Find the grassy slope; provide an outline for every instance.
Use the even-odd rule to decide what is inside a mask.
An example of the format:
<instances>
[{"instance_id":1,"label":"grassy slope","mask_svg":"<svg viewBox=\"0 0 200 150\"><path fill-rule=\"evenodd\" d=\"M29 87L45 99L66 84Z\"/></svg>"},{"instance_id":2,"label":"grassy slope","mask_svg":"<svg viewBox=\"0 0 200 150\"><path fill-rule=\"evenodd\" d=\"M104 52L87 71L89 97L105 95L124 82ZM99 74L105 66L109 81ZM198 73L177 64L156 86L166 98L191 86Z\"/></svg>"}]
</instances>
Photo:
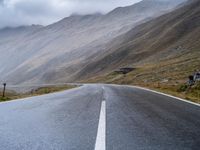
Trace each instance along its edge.
<instances>
[{"instance_id":1,"label":"grassy slope","mask_svg":"<svg viewBox=\"0 0 200 150\"><path fill-rule=\"evenodd\" d=\"M177 58L181 55L186 55L189 53L194 56L199 52L200 44L200 1L197 1L191 4L176 10L170 13L138 26L134 28L127 33L118 37L108 44L109 45L104 54L96 59L95 61L85 66L79 73L77 78L85 79L110 72L122 66L140 65L152 63L158 63L163 60ZM91 60L96 57L92 56Z\"/></svg>"},{"instance_id":2,"label":"grassy slope","mask_svg":"<svg viewBox=\"0 0 200 150\"><path fill-rule=\"evenodd\" d=\"M89 79L88 82L100 82L122 84L138 85L151 88L194 101L200 103L199 88L194 87L185 91L180 91L180 89L187 81L189 75L193 74L194 70L200 70L200 5L200 1L194 0L189 4L170 13L153 20L147 23L141 25L135 28L126 34L118 38L115 43L119 43L121 44L116 44L110 49L110 53L97 61L93 68L102 68L99 73L95 72L97 76ZM132 66L138 68L138 69L130 73L125 77L119 74L113 73L114 68L115 69L120 66ZM88 71L93 66L87 66L86 70Z\"/></svg>"},{"instance_id":3,"label":"grassy slope","mask_svg":"<svg viewBox=\"0 0 200 150\"><path fill-rule=\"evenodd\" d=\"M120 74L114 73L114 72L100 76L87 80L87 82L91 82L96 83L96 82L111 83L117 84L134 85L145 87L163 92L169 94L193 101L194 102L200 103L200 84L191 88L192 89L183 89L183 88L186 84L189 75L193 73L194 69L199 69L200 63L200 58L199 58L195 60L191 59L188 59L188 61L181 61L181 59L165 61L164 61L158 64L160 65L154 64L150 64L143 66L137 66L138 68L125 76ZM193 67L188 66L191 62L192 66Z\"/></svg>"},{"instance_id":4,"label":"grassy slope","mask_svg":"<svg viewBox=\"0 0 200 150\"><path fill-rule=\"evenodd\" d=\"M4 95L7 95L3 98L4 97L0 96L0 102L5 101L7 101L15 99L19 99L29 97L41 95L57 92L66 90L71 89L77 87L75 86L69 85L65 85L63 86L57 86L41 87L37 89L30 92L24 93L17 93L13 91L9 91ZM0 92L0 95L2 95L2 92Z\"/></svg>"}]
</instances>

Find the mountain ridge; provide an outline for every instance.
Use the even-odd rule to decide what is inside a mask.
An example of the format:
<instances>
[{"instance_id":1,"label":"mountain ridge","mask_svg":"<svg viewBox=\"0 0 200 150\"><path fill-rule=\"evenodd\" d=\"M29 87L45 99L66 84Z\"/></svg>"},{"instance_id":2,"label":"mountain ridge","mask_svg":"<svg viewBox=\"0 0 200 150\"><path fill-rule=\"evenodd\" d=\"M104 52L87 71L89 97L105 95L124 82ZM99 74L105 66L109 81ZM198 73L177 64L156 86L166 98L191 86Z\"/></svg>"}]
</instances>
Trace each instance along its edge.
<instances>
[{"instance_id":1,"label":"mountain ridge","mask_svg":"<svg viewBox=\"0 0 200 150\"><path fill-rule=\"evenodd\" d=\"M198 67L200 62L198 57L199 53L200 45L200 19L200 1L196 0L188 1L186 5L179 8L169 13L142 24L134 28L128 32L122 35L115 39L115 42L109 43L112 45L108 51L108 53L103 56L97 61L85 67L79 74L78 78L90 70L94 71L88 73L85 78L91 77L90 74L98 76L98 75L102 75L113 71L120 67L131 66L137 66L143 68L150 65L155 66L154 70L160 71L160 75L159 74L155 75L154 71L148 70L149 76L146 76L145 69L140 72L140 74L144 73L145 80L151 80L150 77L154 78L159 75L161 79L165 78L174 81L182 83L187 76L192 73L195 69L199 69ZM174 74L177 76L170 76L166 73L170 71ZM164 64L163 68L159 68L159 64ZM169 65L173 62L177 62L174 65ZM99 70L94 68L102 68ZM138 74L133 74L136 76Z\"/></svg>"},{"instance_id":2,"label":"mountain ridge","mask_svg":"<svg viewBox=\"0 0 200 150\"><path fill-rule=\"evenodd\" d=\"M75 16L71 16L49 26L41 27L37 30L31 30L27 32L22 32L22 34L14 33L7 36L5 35L1 37L2 34L0 32L0 51L2 54L0 57L0 62L2 65L0 69L1 76L0 79L3 82L8 82L14 84L40 82L47 82L51 80L52 82L57 81L58 78L64 81L70 81L75 75L80 70L88 63L88 59L95 55L97 56L102 54L106 48L105 45L114 38L126 32L141 23L145 22L151 18L157 17L170 9L163 6L165 5L160 5L160 9L154 9L152 4L148 16L144 15L139 15L142 13L134 14L130 13L124 15L124 17L114 16L111 20L109 15L97 15ZM9 58L13 59L9 62ZM126 6L123 11L126 11ZM140 4L145 2L143 0Z\"/></svg>"}]
</instances>

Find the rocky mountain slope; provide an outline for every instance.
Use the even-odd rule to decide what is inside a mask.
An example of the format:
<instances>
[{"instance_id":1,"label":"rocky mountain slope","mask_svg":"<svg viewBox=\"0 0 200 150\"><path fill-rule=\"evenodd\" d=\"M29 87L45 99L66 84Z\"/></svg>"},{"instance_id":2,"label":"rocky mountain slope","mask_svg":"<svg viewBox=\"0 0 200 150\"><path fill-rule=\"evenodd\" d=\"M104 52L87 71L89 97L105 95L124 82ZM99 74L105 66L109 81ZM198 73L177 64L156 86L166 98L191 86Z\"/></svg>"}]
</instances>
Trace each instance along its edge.
<instances>
[{"instance_id":1,"label":"rocky mountain slope","mask_svg":"<svg viewBox=\"0 0 200 150\"><path fill-rule=\"evenodd\" d=\"M94 75L102 74L102 72L107 72L111 70L116 69L120 67L134 65L139 65L153 63L159 63L160 61L167 60L180 56L187 58L186 56L189 55L195 57L198 52L199 54L200 44L200 1L194 0L195 1L190 1L183 7L179 8L172 12L147 22L136 27L124 34L116 38L108 44L110 46L106 53L102 53L102 56L97 58L95 62L86 66L79 74L80 77L88 73L88 75Z\"/></svg>"},{"instance_id":2,"label":"rocky mountain slope","mask_svg":"<svg viewBox=\"0 0 200 150\"><path fill-rule=\"evenodd\" d=\"M0 82L7 82L11 84L34 83L64 82L71 81L76 81L81 77L86 77L85 74L80 74L80 71L85 72L85 69L88 64L94 64L99 61L101 61L102 56L107 53L108 48L110 45L108 43L114 39L140 24L159 16L171 10L183 1L179 0L175 1L167 0L144 0L132 6L121 8L117 8L111 12L104 15L100 14L86 15L85 16L79 15L75 15L71 16L51 25L43 27L44 26L36 26L12 28L0 29L0 75ZM115 54L114 48L111 48ZM93 69L88 71L92 73Z\"/></svg>"},{"instance_id":3,"label":"rocky mountain slope","mask_svg":"<svg viewBox=\"0 0 200 150\"><path fill-rule=\"evenodd\" d=\"M95 63L89 64L79 73L79 77L86 74L85 78L97 76L89 81L96 82L122 83L124 84L138 84L143 86L158 87L163 87L166 89L172 89L177 90L179 86L186 83L189 75L191 75L200 69L200 4L200 0L190 0L183 6L169 13L147 22L136 27L124 34L118 37L109 44L110 46L106 54L102 54ZM125 76L112 72L121 67L132 67L136 69L124 77Z\"/></svg>"}]
</instances>

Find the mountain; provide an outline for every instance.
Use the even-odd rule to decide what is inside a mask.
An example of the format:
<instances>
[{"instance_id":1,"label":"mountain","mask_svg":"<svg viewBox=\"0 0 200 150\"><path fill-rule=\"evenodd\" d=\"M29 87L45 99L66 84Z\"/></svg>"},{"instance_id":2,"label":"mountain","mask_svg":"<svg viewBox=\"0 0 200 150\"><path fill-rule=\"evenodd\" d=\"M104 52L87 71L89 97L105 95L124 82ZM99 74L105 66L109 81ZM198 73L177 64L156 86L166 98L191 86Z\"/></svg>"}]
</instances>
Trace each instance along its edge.
<instances>
[{"instance_id":1,"label":"mountain","mask_svg":"<svg viewBox=\"0 0 200 150\"><path fill-rule=\"evenodd\" d=\"M100 14L84 15L73 15L48 26L27 26L15 28L6 28L0 30L0 74L0 81L12 84L33 83L65 82L77 80L78 75L82 69L89 64L95 62L97 58L101 58L103 53L105 54L110 42L115 38L127 32L138 25L170 11L183 1L178 0L176 1L166 0L144 0L131 6L118 8L109 13L104 15Z\"/></svg>"},{"instance_id":2,"label":"mountain","mask_svg":"<svg viewBox=\"0 0 200 150\"><path fill-rule=\"evenodd\" d=\"M97 80L104 81L105 78L111 81L114 78L119 81L119 80L123 81L125 79L122 77L113 76L109 73L120 67L127 67L129 66L138 68L138 72L137 70L130 75L127 82L135 82L133 83L142 82L152 84L156 82L161 82L166 81L170 84L175 84L182 83L186 82L188 76L194 72L195 70L199 70L200 62L200 14L200 0L191 0L182 5L175 10L169 13L163 15L159 17L137 26L132 29L126 33L116 38L108 44L109 46L105 53L94 62L89 64L78 73L76 78L80 78L84 76L84 80L90 77L98 76L102 76Z\"/></svg>"}]
</instances>

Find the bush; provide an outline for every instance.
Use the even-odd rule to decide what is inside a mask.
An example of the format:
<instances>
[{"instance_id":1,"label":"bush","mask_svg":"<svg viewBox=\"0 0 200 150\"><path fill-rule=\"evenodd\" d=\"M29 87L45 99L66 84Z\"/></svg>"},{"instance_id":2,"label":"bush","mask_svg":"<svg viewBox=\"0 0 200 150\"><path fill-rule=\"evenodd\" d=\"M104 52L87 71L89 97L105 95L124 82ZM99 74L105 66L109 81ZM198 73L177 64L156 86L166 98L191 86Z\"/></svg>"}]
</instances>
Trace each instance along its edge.
<instances>
[{"instance_id":1,"label":"bush","mask_svg":"<svg viewBox=\"0 0 200 150\"><path fill-rule=\"evenodd\" d=\"M185 85L181 85L177 91L180 92L184 92L188 89L188 85L184 84Z\"/></svg>"},{"instance_id":2,"label":"bush","mask_svg":"<svg viewBox=\"0 0 200 150\"><path fill-rule=\"evenodd\" d=\"M196 90L200 90L200 81L197 81L195 88Z\"/></svg>"},{"instance_id":3,"label":"bush","mask_svg":"<svg viewBox=\"0 0 200 150\"><path fill-rule=\"evenodd\" d=\"M7 97L0 97L0 101L7 101L11 99Z\"/></svg>"}]
</instances>

